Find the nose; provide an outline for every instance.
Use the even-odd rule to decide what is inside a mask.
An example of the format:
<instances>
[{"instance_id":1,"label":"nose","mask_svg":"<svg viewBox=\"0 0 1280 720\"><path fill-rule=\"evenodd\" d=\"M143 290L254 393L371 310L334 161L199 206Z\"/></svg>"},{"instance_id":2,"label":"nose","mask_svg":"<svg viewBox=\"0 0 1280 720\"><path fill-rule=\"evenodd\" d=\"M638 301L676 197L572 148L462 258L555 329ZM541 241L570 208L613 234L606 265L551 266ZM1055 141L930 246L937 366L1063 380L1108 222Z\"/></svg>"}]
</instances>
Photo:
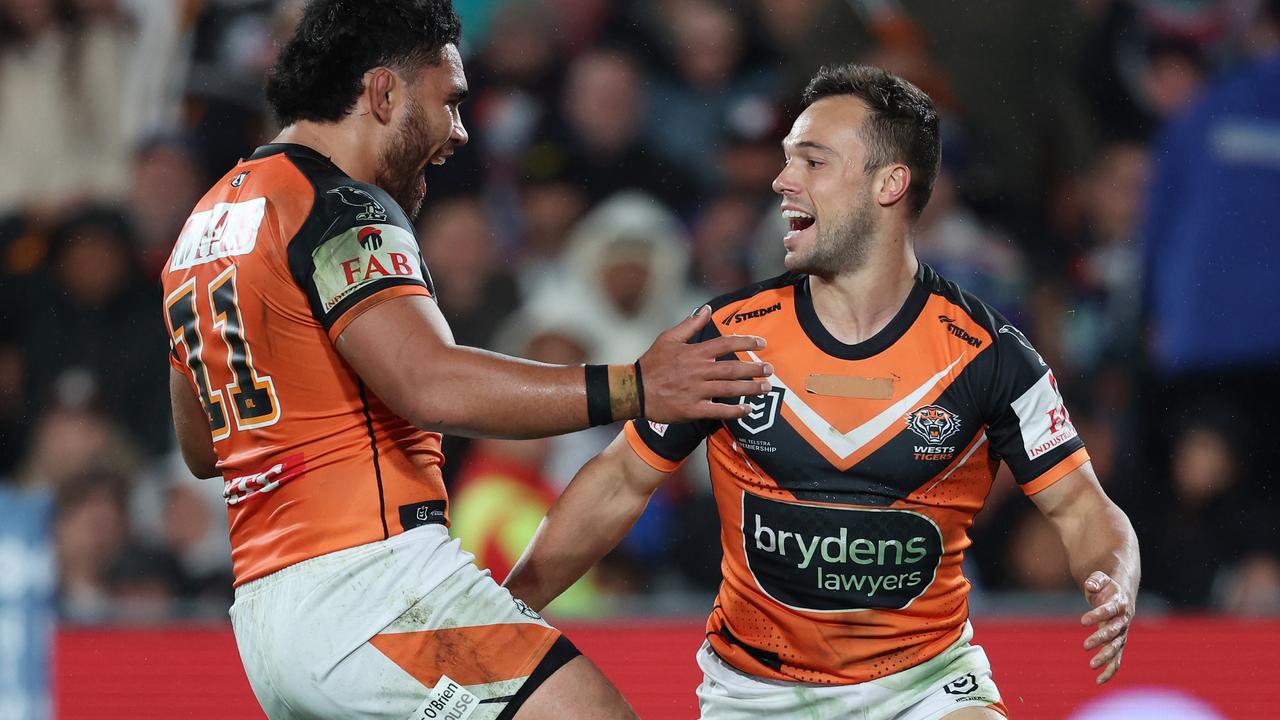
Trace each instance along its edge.
<instances>
[{"instance_id":1,"label":"nose","mask_svg":"<svg viewBox=\"0 0 1280 720\"><path fill-rule=\"evenodd\" d=\"M459 113L455 118L452 126L451 139L454 145L466 145L469 141L469 134L464 125Z\"/></svg>"},{"instance_id":2,"label":"nose","mask_svg":"<svg viewBox=\"0 0 1280 720\"><path fill-rule=\"evenodd\" d=\"M773 191L783 196L797 194L798 188L795 182L795 174L792 172L790 163L787 163L774 179L771 185Z\"/></svg>"}]
</instances>

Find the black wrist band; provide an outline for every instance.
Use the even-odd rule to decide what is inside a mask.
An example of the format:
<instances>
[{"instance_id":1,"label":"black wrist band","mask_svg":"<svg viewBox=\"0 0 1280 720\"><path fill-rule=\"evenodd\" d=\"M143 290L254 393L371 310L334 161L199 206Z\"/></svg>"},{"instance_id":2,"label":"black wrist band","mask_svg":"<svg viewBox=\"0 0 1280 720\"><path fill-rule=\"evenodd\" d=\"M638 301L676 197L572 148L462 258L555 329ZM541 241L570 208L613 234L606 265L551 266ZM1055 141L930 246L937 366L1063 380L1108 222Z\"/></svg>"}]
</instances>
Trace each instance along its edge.
<instances>
[{"instance_id":1,"label":"black wrist band","mask_svg":"<svg viewBox=\"0 0 1280 720\"><path fill-rule=\"evenodd\" d=\"M605 425L613 423L611 404L611 399L607 365L595 365L587 364L585 368L585 381L587 401L588 421L591 426Z\"/></svg>"},{"instance_id":2,"label":"black wrist band","mask_svg":"<svg viewBox=\"0 0 1280 720\"><path fill-rule=\"evenodd\" d=\"M638 400L638 419L645 419L645 399L644 388L639 360L634 363L635 381Z\"/></svg>"}]
</instances>

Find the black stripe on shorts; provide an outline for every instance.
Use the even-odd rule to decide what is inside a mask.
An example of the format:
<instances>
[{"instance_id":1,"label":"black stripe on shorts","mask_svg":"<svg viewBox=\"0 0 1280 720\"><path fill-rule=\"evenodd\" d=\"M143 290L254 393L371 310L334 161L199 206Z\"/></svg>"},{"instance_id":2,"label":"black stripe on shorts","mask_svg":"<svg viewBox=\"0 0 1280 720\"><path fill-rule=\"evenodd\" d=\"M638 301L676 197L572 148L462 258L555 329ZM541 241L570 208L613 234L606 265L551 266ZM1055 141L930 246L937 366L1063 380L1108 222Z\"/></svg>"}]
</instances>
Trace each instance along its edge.
<instances>
[{"instance_id":1,"label":"black stripe on shorts","mask_svg":"<svg viewBox=\"0 0 1280 720\"><path fill-rule=\"evenodd\" d=\"M493 698L481 702L492 702L507 700L507 705L495 720L510 720L533 692L555 672L571 660L582 654L570 640L562 634L553 644L517 692L507 698Z\"/></svg>"}]
</instances>

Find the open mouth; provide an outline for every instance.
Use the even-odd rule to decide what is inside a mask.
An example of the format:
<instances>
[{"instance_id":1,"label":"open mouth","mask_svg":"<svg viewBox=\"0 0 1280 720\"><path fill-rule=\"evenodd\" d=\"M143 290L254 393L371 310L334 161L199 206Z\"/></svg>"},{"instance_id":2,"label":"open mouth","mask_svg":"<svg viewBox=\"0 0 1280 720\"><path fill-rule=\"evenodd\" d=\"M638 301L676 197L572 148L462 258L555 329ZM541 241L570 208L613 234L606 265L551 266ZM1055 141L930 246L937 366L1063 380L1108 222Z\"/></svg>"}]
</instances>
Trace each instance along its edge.
<instances>
[{"instance_id":1,"label":"open mouth","mask_svg":"<svg viewBox=\"0 0 1280 720\"><path fill-rule=\"evenodd\" d=\"M816 223L816 218L812 215L804 211L792 209L785 209L782 214L788 223L789 229L783 239L785 244L789 250L793 249L789 243L796 240L803 233L811 228Z\"/></svg>"},{"instance_id":2,"label":"open mouth","mask_svg":"<svg viewBox=\"0 0 1280 720\"><path fill-rule=\"evenodd\" d=\"M788 220L790 232L801 232L812 226L815 222L815 218L811 215L802 211L794 210L786 210L783 212L784 218Z\"/></svg>"}]
</instances>

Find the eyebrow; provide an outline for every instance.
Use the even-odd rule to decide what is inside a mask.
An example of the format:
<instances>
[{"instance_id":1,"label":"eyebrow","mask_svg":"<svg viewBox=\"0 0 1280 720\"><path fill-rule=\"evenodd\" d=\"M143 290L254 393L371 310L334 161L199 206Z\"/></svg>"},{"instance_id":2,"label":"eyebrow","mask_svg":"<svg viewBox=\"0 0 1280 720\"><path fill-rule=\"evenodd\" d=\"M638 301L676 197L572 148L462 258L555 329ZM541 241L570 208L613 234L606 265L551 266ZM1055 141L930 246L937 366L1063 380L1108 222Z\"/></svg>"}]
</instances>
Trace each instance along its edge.
<instances>
[{"instance_id":1,"label":"eyebrow","mask_svg":"<svg viewBox=\"0 0 1280 720\"><path fill-rule=\"evenodd\" d=\"M452 103L460 103L468 97L469 93L469 87L456 87L454 91L449 97L449 101Z\"/></svg>"},{"instance_id":2,"label":"eyebrow","mask_svg":"<svg viewBox=\"0 0 1280 720\"><path fill-rule=\"evenodd\" d=\"M812 141L806 140L794 143L793 147L798 149L803 148L813 149L822 152L830 154L835 154L834 148ZM786 148L786 144L784 141L783 145L784 151Z\"/></svg>"}]
</instances>

